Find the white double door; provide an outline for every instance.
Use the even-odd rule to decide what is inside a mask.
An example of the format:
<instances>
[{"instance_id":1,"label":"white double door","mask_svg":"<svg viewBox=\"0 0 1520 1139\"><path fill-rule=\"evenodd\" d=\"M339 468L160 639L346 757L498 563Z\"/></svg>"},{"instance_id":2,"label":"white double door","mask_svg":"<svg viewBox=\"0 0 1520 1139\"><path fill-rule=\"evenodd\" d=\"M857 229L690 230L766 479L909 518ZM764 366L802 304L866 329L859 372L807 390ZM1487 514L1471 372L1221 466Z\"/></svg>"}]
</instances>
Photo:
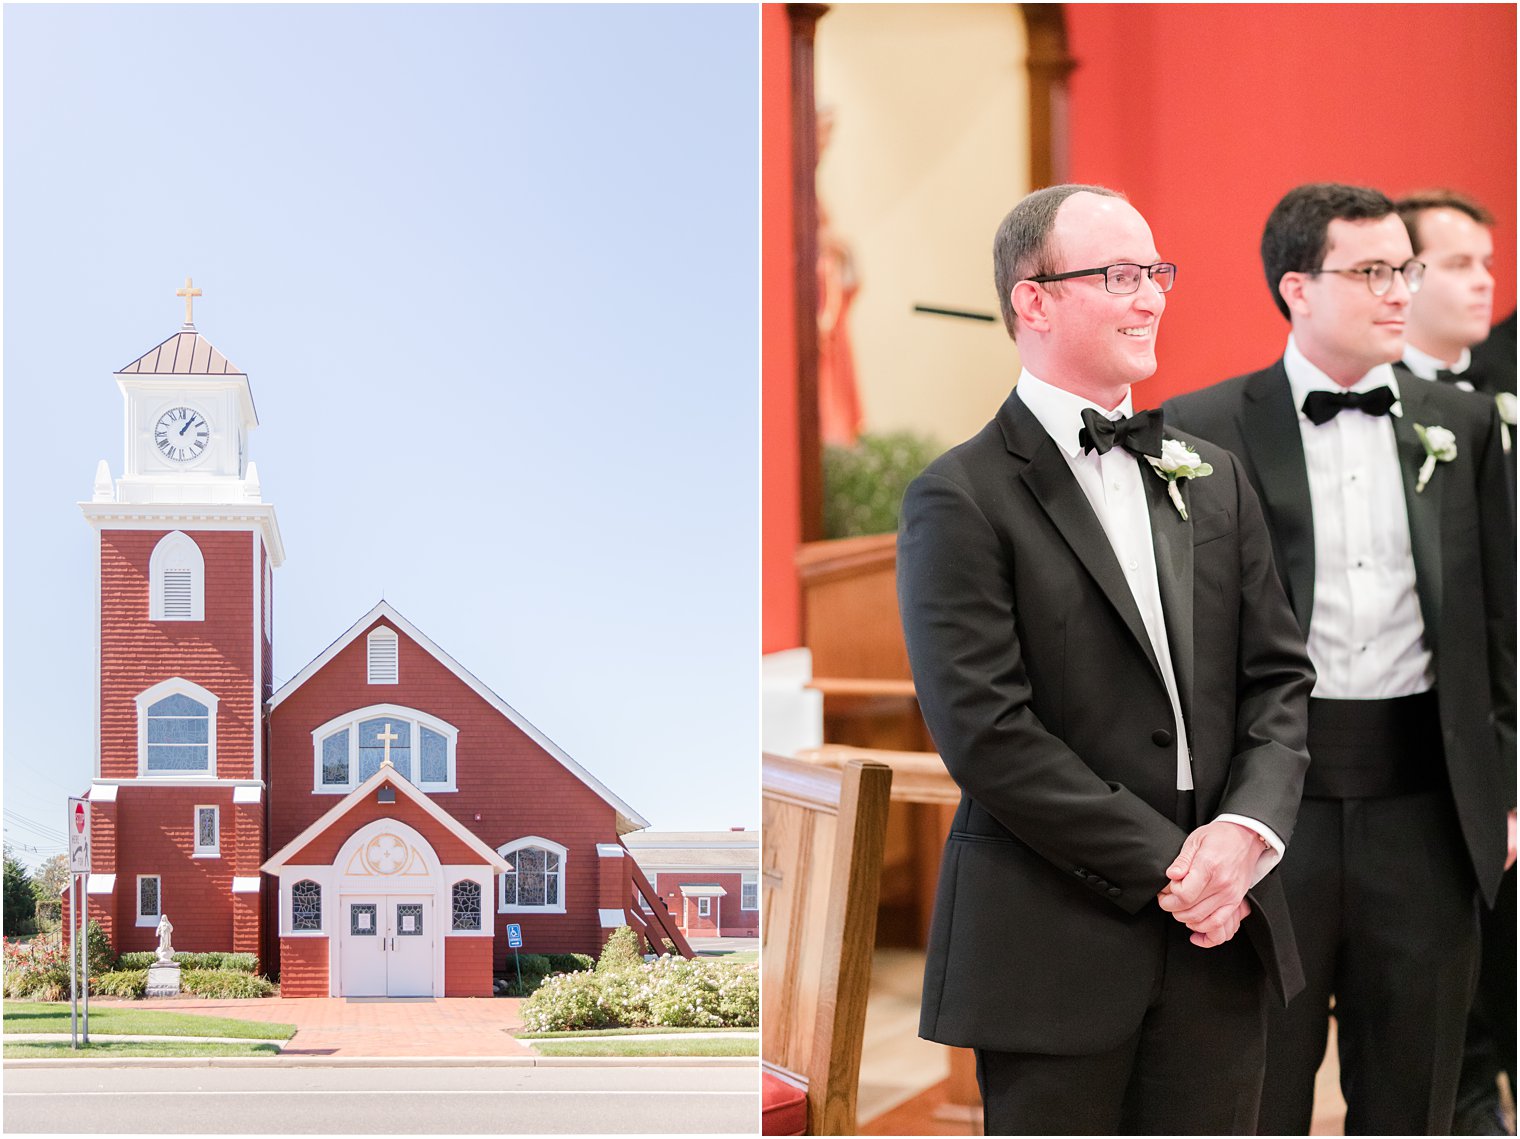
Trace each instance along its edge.
<instances>
[{"instance_id":1,"label":"white double door","mask_svg":"<svg viewBox=\"0 0 1520 1139\"><path fill-rule=\"evenodd\" d=\"M433 906L431 897L419 895L344 895L342 902L341 988L343 996L434 996L434 962L436 937L433 925Z\"/></svg>"}]
</instances>

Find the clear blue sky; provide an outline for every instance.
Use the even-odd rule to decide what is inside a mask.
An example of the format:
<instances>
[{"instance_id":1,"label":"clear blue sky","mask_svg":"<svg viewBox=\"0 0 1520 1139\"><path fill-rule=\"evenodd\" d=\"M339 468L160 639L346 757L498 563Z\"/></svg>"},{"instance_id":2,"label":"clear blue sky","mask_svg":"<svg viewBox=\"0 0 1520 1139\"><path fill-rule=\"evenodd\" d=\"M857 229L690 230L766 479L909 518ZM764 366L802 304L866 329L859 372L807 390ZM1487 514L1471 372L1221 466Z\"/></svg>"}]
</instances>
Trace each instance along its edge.
<instances>
[{"instance_id":1,"label":"clear blue sky","mask_svg":"<svg viewBox=\"0 0 1520 1139\"><path fill-rule=\"evenodd\" d=\"M122 402L111 374L180 328L184 305L173 293L194 276L196 328L249 377L261 422L249 441L266 500L275 503L288 559L276 576L275 683L289 679L383 596L660 830L758 826L758 10L749 6L65 6L4 9L4 833L30 863L62 848L65 800L91 779L92 533L75 504L88 498L98 459L122 472Z\"/></svg>"}]
</instances>

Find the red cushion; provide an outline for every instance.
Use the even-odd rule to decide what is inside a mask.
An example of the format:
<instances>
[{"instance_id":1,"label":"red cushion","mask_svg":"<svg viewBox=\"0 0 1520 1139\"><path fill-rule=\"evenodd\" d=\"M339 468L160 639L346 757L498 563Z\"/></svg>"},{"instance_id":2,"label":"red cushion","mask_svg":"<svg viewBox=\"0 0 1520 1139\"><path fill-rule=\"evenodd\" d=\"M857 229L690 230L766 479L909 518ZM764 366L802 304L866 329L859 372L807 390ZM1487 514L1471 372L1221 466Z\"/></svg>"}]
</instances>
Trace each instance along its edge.
<instances>
[{"instance_id":1,"label":"red cushion","mask_svg":"<svg viewBox=\"0 0 1520 1139\"><path fill-rule=\"evenodd\" d=\"M805 1135L807 1126L807 1105L805 1092L765 1071L762 1075L762 1134L768 1136L782 1136Z\"/></svg>"}]
</instances>

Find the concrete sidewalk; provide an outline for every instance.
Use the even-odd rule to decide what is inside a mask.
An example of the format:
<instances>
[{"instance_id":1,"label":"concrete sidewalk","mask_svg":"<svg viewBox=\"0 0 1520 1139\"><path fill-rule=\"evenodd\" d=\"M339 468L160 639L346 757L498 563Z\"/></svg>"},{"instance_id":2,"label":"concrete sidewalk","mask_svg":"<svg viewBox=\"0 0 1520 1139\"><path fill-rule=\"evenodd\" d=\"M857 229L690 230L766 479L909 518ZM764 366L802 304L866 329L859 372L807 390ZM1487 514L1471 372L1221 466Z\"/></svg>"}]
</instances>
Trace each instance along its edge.
<instances>
[{"instance_id":1,"label":"concrete sidewalk","mask_svg":"<svg viewBox=\"0 0 1520 1139\"><path fill-rule=\"evenodd\" d=\"M287 998L213 999L178 997L153 1000L149 1007L158 1011L294 1024L297 1031L281 1052L283 1056L350 1058L452 1058L533 1057L531 1049L515 1040L510 1033L521 1029L519 998ZM114 1007L143 1009L146 1002L95 998L91 1008Z\"/></svg>"}]
</instances>

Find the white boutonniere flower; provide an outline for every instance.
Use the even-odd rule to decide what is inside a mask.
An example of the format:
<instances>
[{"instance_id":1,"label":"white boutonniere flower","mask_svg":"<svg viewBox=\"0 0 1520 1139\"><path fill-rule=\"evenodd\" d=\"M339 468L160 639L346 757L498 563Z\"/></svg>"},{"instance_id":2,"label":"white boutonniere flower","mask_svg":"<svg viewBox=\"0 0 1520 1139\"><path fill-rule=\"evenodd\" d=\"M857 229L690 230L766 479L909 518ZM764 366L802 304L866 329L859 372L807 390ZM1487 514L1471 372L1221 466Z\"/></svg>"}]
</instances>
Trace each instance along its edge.
<instances>
[{"instance_id":1,"label":"white boutonniere flower","mask_svg":"<svg viewBox=\"0 0 1520 1139\"><path fill-rule=\"evenodd\" d=\"M1427 456L1419 471L1416 487L1416 493L1423 492L1436 467L1438 462L1452 462L1457 456L1457 448L1454 434L1448 429L1440 426L1425 427L1415 423L1413 427L1426 452Z\"/></svg>"},{"instance_id":2,"label":"white boutonniere flower","mask_svg":"<svg viewBox=\"0 0 1520 1139\"><path fill-rule=\"evenodd\" d=\"M1509 426L1516 426L1517 398L1515 393L1507 392L1499 392L1495 398L1498 411L1503 423Z\"/></svg>"},{"instance_id":3,"label":"white boutonniere flower","mask_svg":"<svg viewBox=\"0 0 1520 1139\"><path fill-rule=\"evenodd\" d=\"M1188 516L1178 485L1180 479L1205 477L1213 473L1212 465L1203 461L1199 455L1186 444L1177 439L1163 439L1161 458L1146 456L1147 460L1155 472L1167 482L1169 495L1181 518L1186 521Z\"/></svg>"}]
</instances>

